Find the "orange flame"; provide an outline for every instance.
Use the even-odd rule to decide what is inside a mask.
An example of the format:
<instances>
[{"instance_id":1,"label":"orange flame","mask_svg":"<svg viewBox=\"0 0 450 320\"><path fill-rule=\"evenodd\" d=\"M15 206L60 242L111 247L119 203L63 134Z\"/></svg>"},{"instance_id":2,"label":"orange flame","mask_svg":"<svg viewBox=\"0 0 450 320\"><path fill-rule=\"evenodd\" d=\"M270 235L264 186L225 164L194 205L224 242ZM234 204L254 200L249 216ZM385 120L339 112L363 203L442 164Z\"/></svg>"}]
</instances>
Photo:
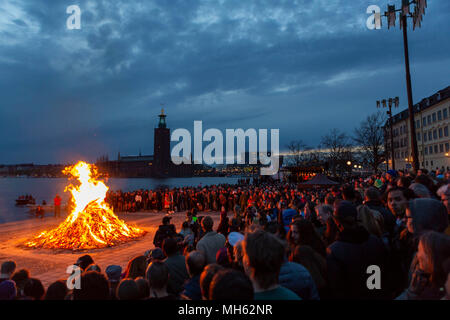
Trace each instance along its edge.
<instances>
[{"instance_id":1,"label":"orange flame","mask_svg":"<svg viewBox=\"0 0 450 320\"><path fill-rule=\"evenodd\" d=\"M65 191L69 190L71 192L73 201L75 206L67 218L56 228L52 230L43 232L34 238L26 242L25 246L33 248L72 249L72 250L91 249L112 246L142 236L145 231L135 227L128 226L121 220L117 217L105 201L105 199L108 188L103 182L95 179L97 175L97 170L95 166L79 161L76 165L64 168L63 173L75 178L80 182L79 186L70 185L66 187Z\"/></svg>"}]
</instances>

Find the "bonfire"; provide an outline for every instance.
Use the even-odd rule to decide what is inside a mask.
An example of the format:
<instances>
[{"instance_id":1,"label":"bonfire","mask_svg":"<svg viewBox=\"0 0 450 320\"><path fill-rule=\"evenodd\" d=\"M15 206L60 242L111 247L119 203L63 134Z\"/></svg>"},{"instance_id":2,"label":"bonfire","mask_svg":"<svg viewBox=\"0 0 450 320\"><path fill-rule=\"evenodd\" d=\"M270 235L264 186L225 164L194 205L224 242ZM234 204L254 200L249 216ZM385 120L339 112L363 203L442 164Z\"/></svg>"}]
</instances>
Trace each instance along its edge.
<instances>
[{"instance_id":1,"label":"bonfire","mask_svg":"<svg viewBox=\"0 0 450 320\"><path fill-rule=\"evenodd\" d=\"M100 248L112 246L134 239L144 235L145 231L135 227L129 226L117 217L105 201L105 198L108 188L103 182L97 179L97 170L95 166L81 161L74 166L66 167L63 171L64 174L69 175L69 179L75 178L79 181L79 185L75 186L71 184L66 187L65 192L70 191L72 196L71 200L73 204L71 211L66 219L59 226L52 230L43 232L32 239L25 242L25 246L33 248L64 249L79 250Z\"/></svg>"}]
</instances>

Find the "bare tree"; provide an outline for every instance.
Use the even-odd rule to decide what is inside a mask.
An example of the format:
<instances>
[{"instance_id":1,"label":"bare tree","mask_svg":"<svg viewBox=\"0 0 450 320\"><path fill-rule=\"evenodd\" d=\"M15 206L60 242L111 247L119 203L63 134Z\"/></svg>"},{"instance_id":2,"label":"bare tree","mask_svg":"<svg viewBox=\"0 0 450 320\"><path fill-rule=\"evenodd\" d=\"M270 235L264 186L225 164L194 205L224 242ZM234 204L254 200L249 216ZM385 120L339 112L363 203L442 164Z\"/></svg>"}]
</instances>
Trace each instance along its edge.
<instances>
[{"instance_id":1,"label":"bare tree","mask_svg":"<svg viewBox=\"0 0 450 320\"><path fill-rule=\"evenodd\" d=\"M361 122L360 126L355 129L353 139L356 144L361 150L361 154L364 160L372 167L374 172L377 172L379 166L385 159L384 137L383 126L386 120L385 114L381 112L378 112L368 116L365 120Z\"/></svg>"},{"instance_id":2,"label":"bare tree","mask_svg":"<svg viewBox=\"0 0 450 320\"><path fill-rule=\"evenodd\" d=\"M321 138L321 143L322 147L326 149L326 158L331 168L333 175L336 175L337 170L341 171L346 170L346 163L347 157L350 152L351 155L351 141L347 134L339 131L338 129L334 128L328 133Z\"/></svg>"},{"instance_id":3,"label":"bare tree","mask_svg":"<svg viewBox=\"0 0 450 320\"><path fill-rule=\"evenodd\" d=\"M291 141L287 146L287 147L289 151L289 155L288 159L286 159L288 164L291 165L295 166L299 166L307 160L307 152L310 148L301 140L294 140L296 141Z\"/></svg>"}]
</instances>

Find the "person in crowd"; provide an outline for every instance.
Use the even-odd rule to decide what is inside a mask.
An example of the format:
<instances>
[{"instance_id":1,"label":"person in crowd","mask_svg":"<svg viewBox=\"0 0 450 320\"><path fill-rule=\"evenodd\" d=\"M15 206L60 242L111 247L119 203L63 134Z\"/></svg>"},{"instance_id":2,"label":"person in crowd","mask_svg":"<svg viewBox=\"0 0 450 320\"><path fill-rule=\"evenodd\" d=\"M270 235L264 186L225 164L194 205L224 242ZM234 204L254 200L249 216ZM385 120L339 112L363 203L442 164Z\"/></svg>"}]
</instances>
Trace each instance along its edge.
<instances>
[{"instance_id":1,"label":"person in crowd","mask_svg":"<svg viewBox=\"0 0 450 320\"><path fill-rule=\"evenodd\" d=\"M10 280L16 269L16 263L13 261L6 261L2 263L0 271L0 283L7 280Z\"/></svg>"},{"instance_id":2,"label":"person in crowd","mask_svg":"<svg viewBox=\"0 0 450 320\"><path fill-rule=\"evenodd\" d=\"M33 300L42 300L44 296L45 292L44 286L43 286L41 281L39 279L33 278L29 278L24 287L24 296L31 298Z\"/></svg>"},{"instance_id":3,"label":"person in crowd","mask_svg":"<svg viewBox=\"0 0 450 320\"><path fill-rule=\"evenodd\" d=\"M383 206L380 193L377 188L373 187L367 187L364 192L364 204L370 208L370 209L378 212L382 215L383 219L383 234L388 232L388 236L390 240L394 236L394 232L396 223L396 220L394 214Z\"/></svg>"},{"instance_id":4,"label":"person in crowd","mask_svg":"<svg viewBox=\"0 0 450 320\"><path fill-rule=\"evenodd\" d=\"M206 264L215 263L216 261L216 254L220 249L225 247L226 240L225 236L214 231L213 230L213 219L209 216L207 216L202 219L202 227L205 233L203 237L199 240L197 244L196 249L204 253L206 258Z\"/></svg>"},{"instance_id":5,"label":"person in crowd","mask_svg":"<svg viewBox=\"0 0 450 320\"><path fill-rule=\"evenodd\" d=\"M279 284L285 288L289 289L296 294L303 300L318 300L320 299L316 285L311 275L307 269L302 265L295 262L288 261L286 257L284 257L284 261L281 267L279 274Z\"/></svg>"},{"instance_id":6,"label":"person in crowd","mask_svg":"<svg viewBox=\"0 0 450 320\"><path fill-rule=\"evenodd\" d=\"M285 244L274 235L259 229L253 233L247 233L243 242L243 249L244 253L243 262L245 272L251 280L255 292L254 296L255 300L300 300L299 296L290 290L279 285L279 278L280 270L284 260Z\"/></svg>"},{"instance_id":7,"label":"person in crowd","mask_svg":"<svg viewBox=\"0 0 450 320\"><path fill-rule=\"evenodd\" d=\"M17 291L15 283L11 280L6 279L1 282L0 283L0 301L3 300L12 300L16 299L17 295Z\"/></svg>"},{"instance_id":8,"label":"person in crowd","mask_svg":"<svg viewBox=\"0 0 450 320\"><path fill-rule=\"evenodd\" d=\"M364 205L357 206L357 218L358 224L366 229L370 234L375 236L381 239L383 235L384 221L383 216L377 211L371 210L368 206ZM390 241L386 241L387 243Z\"/></svg>"},{"instance_id":9,"label":"person in crowd","mask_svg":"<svg viewBox=\"0 0 450 320\"><path fill-rule=\"evenodd\" d=\"M210 293L209 295L210 284L214 276L218 271L222 270L226 269L225 268L218 264L213 263L206 266L200 276L200 286L201 290L202 300L210 300ZM252 300L253 298L253 294L251 298Z\"/></svg>"},{"instance_id":10,"label":"person in crowd","mask_svg":"<svg viewBox=\"0 0 450 320\"><path fill-rule=\"evenodd\" d=\"M40 218L43 219L45 215L45 211L41 205L37 205L35 213L36 218Z\"/></svg>"},{"instance_id":11,"label":"person in crowd","mask_svg":"<svg viewBox=\"0 0 450 320\"><path fill-rule=\"evenodd\" d=\"M24 296L24 288L26 283L30 278L30 274L28 270L26 269L22 269L16 272L15 272L11 278L15 283L16 284L17 292L17 297L20 298Z\"/></svg>"},{"instance_id":12,"label":"person in crowd","mask_svg":"<svg viewBox=\"0 0 450 320\"><path fill-rule=\"evenodd\" d=\"M172 217L168 216L165 216L162 220L162 226L161 224L155 234L153 242L154 246L157 247L161 248L162 244L165 239L175 237L177 233L176 234L176 229L174 224L170 224L170 221Z\"/></svg>"},{"instance_id":13,"label":"person in crowd","mask_svg":"<svg viewBox=\"0 0 450 320\"><path fill-rule=\"evenodd\" d=\"M176 296L178 296L182 292L184 283L189 277L186 266L186 260L184 256L180 254L178 246L176 240L171 238L166 238L163 243L163 248L164 254L168 257L164 260L164 264L168 267L169 273L168 292Z\"/></svg>"},{"instance_id":14,"label":"person in crowd","mask_svg":"<svg viewBox=\"0 0 450 320\"><path fill-rule=\"evenodd\" d=\"M66 297L68 293L68 289L67 286L66 281L62 280L58 280L49 285L45 294L44 300L65 300Z\"/></svg>"},{"instance_id":15,"label":"person in crowd","mask_svg":"<svg viewBox=\"0 0 450 320\"><path fill-rule=\"evenodd\" d=\"M333 216L339 231L337 240L328 247L326 259L327 265L327 277L329 282L330 294L333 299L361 299L380 298L385 297L386 292L383 290L370 290L367 285L367 270L369 266L374 265L379 266L380 270L385 270L387 255L383 242L375 236L371 235L362 227L357 224L357 210L354 204L348 201L341 201L335 208ZM381 282L381 288L385 287Z\"/></svg>"},{"instance_id":16,"label":"person in crowd","mask_svg":"<svg viewBox=\"0 0 450 320\"><path fill-rule=\"evenodd\" d=\"M118 265L110 265L106 268L105 272L108 280L110 291L110 295L111 299L115 299L116 297L116 291L117 287L120 282L122 273L122 267Z\"/></svg>"},{"instance_id":17,"label":"person in crowd","mask_svg":"<svg viewBox=\"0 0 450 320\"><path fill-rule=\"evenodd\" d=\"M414 183L409 186L409 189L411 189L417 197L422 198L431 198L431 196L430 192L426 186L422 184L418 183Z\"/></svg>"},{"instance_id":18,"label":"person in crowd","mask_svg":"<svg viewBox=\"0 0 450 320\"><path fill-rule=\"evenodd\" d=\"M140 294L138 286L134 279L128 278L124 278L119 284L116 290L116 298L119 300L137 300L140 298L139 294Z\"/></svg>"},{"instance_id":19,"label":"person in crowd","mask_svg":"<svg viewBox=\"0 0 450 320\"><path fill-rule=\"evenodd\" d=\"M246 274L242 272L236 270L230 269L222 269L217 272L213 277L210 284L209 289L209 296L210 300L218 301L241 300L253 300L255 295L253 286L252 282Z\"/></svg>"},{"instance_id":20,"label":"person in crowd","mask_svg":"<svg viewBox=\"0 0 450 320\"><path fill-rule=\"evenodd\" d=\"M193 251L189 253L186 259L186 264L188 272L190 277L188 281L184 285L184 289L182 293L182 297L186 299L193 300L202 300L202 295L200 285L200 276L204 269L206 265L206 258L204 253L200 251Z\"/></svg>"},{"instance_id":21,"label":"person in crowd","mask_svg":"<svg viewBox=\"0 0 450 320\"><path fill-rule=\"evenodd\" d=\"M80 279L80 289L73 289L73 300L110 300L110 290L108 281L104 275L96 271L89 271L87 272L83 272Z\"/></svg>"},{"instance_id":22,"label":"person in crowd","mask_svg":"<svg viewBox=\"0 0 450 320\"><path fill-rule=\"evenodd\" d=\"M144 255L146 257L147 265L154 261L163 261L166 257L162 249L158 247L155 248L151 250L147 250Z\"/></svg>"},{"instance_id":23,"label":"person in crowd","mask_svg":"<svg viewBox=\"0 0 450 320\"><path fill-rule=\"evenodd\" d=\"M123 278L129 278L134 280L135 279L139 277L144 277L147 266L147 260L146 258L143 254L142 256L138 256L129 261L129 262L125 270Z\"/></svg>"},{"instance_id":24,"label":"person in crowd","mask_svg":"<svg viewBox=\"0 0 450 320\"><path fill-rule=\"evenodd\" d=\"M89 255L84 255L80 257L75 264L77 266L83 271L85 271L88 266L95 263L94 262L93 258Z\"/></svg>"},{"instance_id":25,"label":"person in crowd","mask_svg":"<svg viewBox=\"0 0 450 320\"><path fill-rule=\"evenodd\" d=\"M150 263L147 269L146 274L146 278L149 284L150 289L149 300L175 300L176 296L168 293L169 273L169 269L165 263L159 261L155 261Z\"/></svg>"},{"instance_id":26,"label":"person in crowd","mask_svg":"<svg viewBox=\"0 0 450 320\"><path fill-rule=\"evenodd\" d=\"M220 219L219 224L217 229L217 233L219 233L227 237L229 228L229 220L227 216L227 212L226 211L222 211L220 214Z\"/></svg>"},{"instance_id":27,"label":"person in crowd","mask_svg":"<svg viewBox=\"0 0 450 320\"><path fill-rule=\"evenodd\" d=\"M417 255L417 265L412 276L408 289L397 298L399 300L439 300L445 297L445 286L447 281L448 273L444 269L444 262L450 255L450 236L434 231L427 231L420 236Z\"/></svg>"},{"instance_id":28,"label":"person in crowd","mask_svg":"<svg viewBox=\"0 0 450 320\"><path fill-rule=\"evenodd\" d=\"M309 246L305 245L297 245L290 255L289 261L297 263L305 267L309 272L315 284L321 299L327 298L328 294L326 290L327 288L327 283L326 279L327 275L326 266L326 259L315 251Z\"/></svg>"},{"instance_id":29,"label":"person in crowd","mask_svg":"<svg viewBox=\"0 0 450 320\"><path fill-rule=\"evenodd\" d=\"M296 219L291 223L289 233L288 231L287 239L292 251L297 245L308 245L312 248L318 253L325 257L326 253L326 249L324 244L322 240L311 222L307 220L303 219Z\"/></svg>"},{"instance_id":30,"label":"person in crowd","mask_svg":"<svg viewBox=\"0 0 450 320\"><path fill-rule=\"evenodd\" d=\"M58 194L57 193L54 199L53 198L54 202L54 215L55 219L57 216L59 219L61 212L61 202L62 200Z\"/></svg>"},{"instance_id":31,"label":"person in crowd","mask_svg":"<svg viewBox=\"0 0 450 320\"><path fill-rule=\"evenodd\" d=\"M85 271L87 272L88 271L94 271L101 272L101 268L96 264L92 264L88 266Z\"/></svg>"}]
</instances>

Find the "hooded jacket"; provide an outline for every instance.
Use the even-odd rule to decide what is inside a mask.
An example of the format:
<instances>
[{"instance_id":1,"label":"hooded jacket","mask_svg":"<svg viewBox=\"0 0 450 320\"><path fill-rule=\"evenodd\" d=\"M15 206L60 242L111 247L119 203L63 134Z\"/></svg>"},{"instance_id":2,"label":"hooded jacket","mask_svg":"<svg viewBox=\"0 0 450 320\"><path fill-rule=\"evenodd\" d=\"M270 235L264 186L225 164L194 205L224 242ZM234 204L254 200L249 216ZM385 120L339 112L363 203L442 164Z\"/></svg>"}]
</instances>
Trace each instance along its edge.
<instances>
[{"instance_id":1,"label":"hooded jacket","mask_svg":"<svg viewBox=\"0 0 450 320\"><path fill-rule=\"evenodd\" d=\"M280 270L279 279L279 284L284 287L289 289L295 293L300 297L305 300L320 300L317 288L312 277L307 269L302 265L298 263L285 261L282 266Z\"/></svg>"},{"instance_id":2,"label":"hooded jacket","mask_svg":"<svg viewBox=\"0 0 450 320\"><path fill-rule=\"evenodd\" d=\"M327 248L327 267L328 281L333 299L357 299L384 298L385 293L384 290L369 290L367 287L367 280L371 274L367 273L368 267L374 265L379 267L382 273L385 270L387 254L382 241L378 238L368 233L364 228L359 226L351 229L346 229L339 233L337 240ZM381 275L381 288L384 288L383 282L383 278Z\"/></svg>"}]
</instances>

